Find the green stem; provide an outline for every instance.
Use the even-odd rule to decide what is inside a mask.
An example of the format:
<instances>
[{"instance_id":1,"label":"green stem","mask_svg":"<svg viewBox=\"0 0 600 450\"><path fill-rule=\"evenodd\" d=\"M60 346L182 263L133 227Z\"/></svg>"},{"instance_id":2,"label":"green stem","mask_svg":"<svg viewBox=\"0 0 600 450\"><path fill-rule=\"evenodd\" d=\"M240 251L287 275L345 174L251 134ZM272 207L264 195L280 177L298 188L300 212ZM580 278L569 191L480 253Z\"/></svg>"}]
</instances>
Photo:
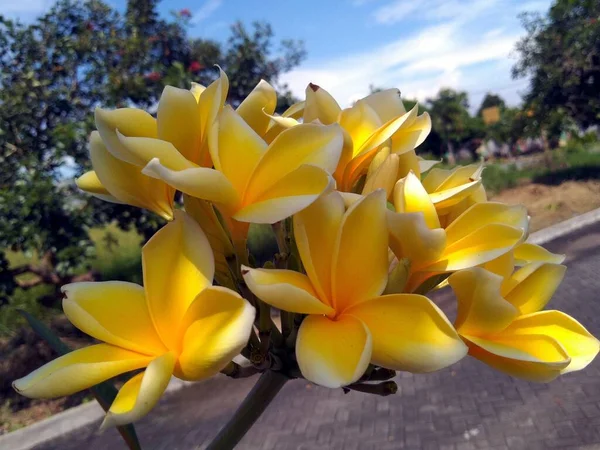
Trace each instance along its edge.
<instances>
[{"instance_id":1,"label":"green stem","mask_svg":"<svg viewBox=\"0 0 600 450\"><path fill-rule=\"evenodd\" d=\"M284 385L290 379L281 373L269 371L264 372L227 424L222 428L206 450L229 450L234 448L245 435L255 422L262 414Z\"/></svg>"}]
</instances>

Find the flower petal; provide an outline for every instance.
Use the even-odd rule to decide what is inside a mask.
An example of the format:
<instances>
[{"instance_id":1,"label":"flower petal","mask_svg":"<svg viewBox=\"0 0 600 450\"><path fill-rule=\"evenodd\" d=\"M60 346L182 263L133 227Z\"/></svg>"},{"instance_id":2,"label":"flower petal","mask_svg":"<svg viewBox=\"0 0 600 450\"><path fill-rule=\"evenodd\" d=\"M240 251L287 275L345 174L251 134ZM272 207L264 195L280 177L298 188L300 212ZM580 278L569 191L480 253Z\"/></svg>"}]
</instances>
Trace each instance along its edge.
<instances>
[{"instance_id":1,"label":"flower petal","mask_svg":"<svg viewBox=\"0 0 600 450\"><path fill-rule=\"evenodd\" d=\"M387 215L387 219L389 234L389 246L398 258L407 258L416 265L422 265L423 263L437 260L443 252L446 246L446 234L444 230L439 228L435 229L430 229L426 223L422 213L396 213L388 210Z\"/></svg>"},{"instance_id":2,"label":"flower petal","mask_svg":"<svg viewBox=\"0 0 600 450\"><path fill-rule=\"evenodd\" d=\"M344 316L349 315L354 316L366 325L372 336L373 347L372 362L377 365L392 369L419 373L435 371L455 363L466 355L467 348L441 310L425 296L412 294L393 294L374 298L351 307L344 312Z\"/></svg>"},{"instance_id":3,"label":"flower petal","mask_svg":"<svg viewBox=\"0 0 600 450\"><path fill-rule=\"evenodd\" d=\"M177 88L172 86L165 86L158 105L157 116L158 135L159 139L170 142L184 158L195 163L200 163L200 146L201 142L200 115L194 94L189 90Z\"/></svg>"},{"instance_id":4,"label":"flower petal","mask_svg":"<svg viewBox=\"0 0 600 450\"><path fill-rule=\"evenodd\" d=\"M159 139L140 137L126 137L117 130L116 134L123 148L127 149L132 158L136 158L136 165L142 168L148 164L152 159L159 159L163 165L171 170L179 171L191 168L200 167L183 156L172 143Z\"/></svg>"},{"instance_id":5,"label":"flower petal","mask_svg":"<svg viewBox=\"0 0 600 450\"><path fill-rule=\"evenodd\" d=\"M350 108L341 111L339 118L339 123L349 134L353 143L353 156L357 155L363 144L383 123L376 113L368 104L360 100Z\"/></svg>"},{"instance_id":6,"label":"flower petal","mask_svg":"<svg viewBox=\"0 0 600 450\"><path fill-rule=\"evenodd\" d=\"M377 190L352 205L345 214L340 225L333 254L332 275L332 293L333 307L339 312L355 303L380 295L385 288L387 282L388 260L388 237L386 231L386 202L384 190Z\"/></svg>"},{"instance_id":7,"label":"flower petal","mask_svg":"<svg viewBox=\"0 0 600 450\"><path fill-rule=\"evenodd\" d=\"M98 344L76 350L51 361L28 375L13 382L14 389L20 394L30 398L53 398L72 394L88 388L120 374L145 367L149 364L153 357L144 355L107 344Z\"/></svg>"},{"instance_id":8,"label":"flower petal","mask_svg":"<svg viewBox=\"0 0 600 450\"><path fill-rule=\"evenodd\" d=\"M469 354L496 369L512 376L530 381L543 382L549 382L558 376L570 363L569 357L562 346L551 337L542 335L532 335L509 339L511 338L501 339L496 337L489 339L466 336L469 347Z\"/></svg>"},{"instance_id":9,"label":"flower petal","mask_svg":"<svg viewBox=\"0 0 600 450\"><path fill-rule=\"evenodd\" d=\"M138 167L122 161L113 156L105 147L102 140L97 132L92 132L89 145L90 157L97 176L101 183L109 193L123 203L147 209L168 220L172 218L173 201L175 190L166 185L163 181L143 175Z\"/></svg>"},{"instance_id":10,"label":"flower petal","mask_svg":"<svg viewBox=\"0 0 600 450\"><path fill-rule=\"evenodd\" d=\"M333 173L340 157L343 143L343 135L339 125L324 126L313 124L302 124L284 131L272 142L258 163L250 179L244 201L248 203L252 202L284 177L297 169L301 166L306 164L318 167L329 173Z\"/></svg>"},{"instance_id":11,"label":"flower petal","mask_svg":"<svg viewBox=\"0 0 600 450\"><path fill-rule=\"evenodd\" d=\"M431 229L441 228L437 212L427 192L423 187L421 183L414 173L410 172L407 176L396 183L393 196L395 210L399 213L410 213L419 212L423 213L425 221Z\"/></svg>"},{"instance_id":12,"label":"flower petal","mask_svg":"<svg viewBox=\"0 0 600 450\"><path fill-rule=\"evenodd\" d=\"M271 224L289 217L310 205L323 193L333 187L333 179L321 168L310 165L303 165L280 179L266 190L261 192L257 197L246 197L246 206L235 213L232 217L240 222L267 223Z\"/></svg>"},{"instance_id":13,"label":"flower petal","mask_svg":"<svg viewBox=\"0 0 600 450\"><path fill-rule=\"evenodd\" d=\"M385 159L371 174L368 174L363 188L362 195L367 195L377 189L384 189L386 192L386 199L391 196L397 177L399 162L398 155L390 154ZM373 165L373 161L370 166L370 169Z\"/></svg>"},{"instance_id":14,"label":"flower petal","mask_svg":"<svg viewBox=\"0 0 600 450\"><path fill-rule=\"evenodd\" d=\"M136 375L130 379L121 387L106 416L100 428L102 430L114 426L119 426L131 423L138 420L150 412L150 411L158 402L160 398L167 388L175 366L176 358L173 353L169 352L153 360L148 366L145 371Z\"/></svg>"},{"instance_id":15,"label":"flower petal","mask_svg":"<svg viewBox=\"0 0 600 450\"><path fill-rule=\"evenodd\" d=\"M311 83L307 87L305 91L306 98L304 108L304 123L309 123L316 120L325 125L329 125L336 122L341 111L341 109L333 97L325 90L319 86Z\"/></svg>"},{"instance_id":16,"label":"flower petal","mask_svg":"<svg viewBox=\"0 0 600 450\"><path fill-rule=\"evenodd\" d=\"M229 106L225 106L221 112L217 121L210 132L209 137L209 148L215 168L224 174L241 196L245 190L251 175L267 149L267 145L255 131Z\"/></svg>"},{"instance_id":17,"label":"flower petal","mask_svg":"<svg viewBox=\"0 0 600 450\"><path fill-rule=\"evenodd\" d=\"M166 349L157 334L148 310L143 287L133 283L116 281L106 282L81 282L68 284L62 287L61 291L65 296L62 303L64 312L71 323L84 332L98 340L144 354L153 355L165 353Z\"/></svg>"},{"instance_id":18,"label":"flower petal","mask_svg":"<svg viewBox=\"0 0 600 450\"><path fill-rule=\"evenodd\" d=\"M162 180L174 188L193 197L199 198L231 208L235 208L239 203L240 199L233 186L222 173L216 170L204 167L199 167L176 171L170 169L162 164L158 158L153 158L141 172L150 177Z\"/></svg>"},{"instance_id":19,"label":"flower petal","mask_svg":"<svg viewBox=\"0 0 600 450\"><path fill-rule=\"evenodd\" d=\"M544 335L549 336L557 341L565 350L571 360L570 364L562 370L562 374L583 369L592 361L599 352L600 344L598 340L593 336L577 321L573 318L559 311L550 310L526 315L518 318L507 328L503 334L516 336L533 335Z\"/></svg>"},{"instance_id":20,"label":"flower petal","mask_svg":"<svg viewBox=\"0 0 600 450\"><path fill-rule=\"evenodd\" d=\"M541 264L537 263L530 263L536 266L534 270L530 272L530 268L526 266L515 273L512 279L521 280L509 291L504 293L506 300L516 307L522 315L537 312L543 309L549 301L560 284L566 271L566 266L556 264L548 263ZM507 284L513 284L509 280Z\"/></svg>"},{"instance_id":21,"label":"flower petal","mask_svg":"<svg viewBox=\"0 0 600 450\"><path fill-rule=\"evenodd\" d=\"M564 261L566 255L556 254L552 253L538 245L530 243L523 243L515 247L514 251L515 265L524 265L531 262L544 262L560 264Z\"/></svg>"},{"instance_id":22,"label":"flower petal","mask_svg":"<svg viewBox=\"0 0 600 450\"><path fill-rule=\"evenodd\" d=\"M344 201L338 192L334 191L323 195L311 205L293 217L293 223L294 235L303 265L319 298L326 302L330 301L332 294L331 286L332 268L332 256L334 252L336 238L345 212Z\"/></svg>"},{"instance_id":23,"label":"flower petal","mask_svg":"<svg viewBox=\"0 0 600 450\"><path fill-rule=\"evenodd\" d=\"M456 242L486 225L491 224L500 224L527 231L529 220L525 206L517 205L512 206L497 202L486 202L484 203L478 203L472 206L446 228L447 235L449 243Z\"/></svg>"},{"instance_id":24,"label":"flower petal","mask_svg":"<svg viewBox=\"0 0 600 450\"><path fill-rule=\"evenodd\" d=\"M123 204L123 202L114 197L101 183L95 171L92 170L85 173L74 181L78 188L87 193L104 201L115 203Z\"/></svg>"},{"instance_id":25,"label":"flower petal","mask_svg":"<svg viewBox=\"0 0 600 450\"><path fill-rule=\"evenodd\" d=\"M200 165L204 167L213 167L208 149L208 136L217 118L225 103L229 87L229 81L224 71L219 68L220 73L219 77L204 90L200 95L198 101L198 108L200 115L201 146L200 153Z\"/></svg>"},{"instance_id":26,"label":"flower petal","mask_svg":"<svg viewBox=\"0 0 600 450\"><path fill-rule=\"evenodd\" d=\"M457 316L455 322L455 326L460 335L480 336L501 331L509 325L518 315L518 310L501 296L500 289L502 278L481 268L472 268L454 273L447 279L453 290L457 300Z\"/></svg>"},{"instance_id":27,"label":"flower petal","mask_svg":"<svg viewBox=\"0 0 600 450\"><path fill-rule=\"evenodd\" d=\"M280 270L252 269L242 265L242 274L250 290L261 300L281 310L297 313L306 314L331 314L335 311L319 299L308 277L301 273L289 270Z\"/></svg>"},{"instance_id":28,"label":"flower petal","mask_svg":"<svg viewBox=\"0 0 600 450\"><path fill-rule=\"evenodd\" d=\"M405 114L406 110L401 99L400 92L397 88L393 88L371 94L363 99L363 101L373 108L383 122L385 122Z\"/></svg>"},{"instance_id":29,"label":"flower petal","mask_svg":"<svg viewBox=\"0 0 600 450\"><path fill-rule=\"evenodd\" d=\"M117 128L124 136L158 138L158 132L156 120L149 114L143 110L132 108L125 108L113 110L105 110L98 107L95 111L95 121L97 129L105 146L112 155L122 161L135 165L137 164L137 159L127 149L123 147L116 134Z\"/></svg>"},{"instance_id":30,"label":"flower petal","mask_svg":"<svg viewBox=\"0 0 600 450\"><path fill-rule=\"evenodd\" d=\"M523 234L522 230L502 224L491 224L482 227L465 237L455 242L451 242L448 238L446 248L437 261L419 269L431 272L444 272L460 270L480 265L492 260L511 250L522 238ZM493 239L489 238L493 235Z\"/></svg>"},{"instance_id":31,"label":"flower petal","mask_svg":"<svg viewBox=\"0 0 600 450\"><path fill-rule=\"evenodd\" d=\"M308 380L325 387L336 388L350 384L358 380L364 373L371 359L372 345L371 335L367 327L359 320L351 316L344 315L333 320L323 316L312 315L305 318L300 327L297 338L296 353L298 364L303 376Z\"/></svg>"},{"instance_id":32,"label":"flower petal","mask_svg":"<svg viewBox=\"0 0 600 450\"><path fill-rule=\"evenodd\" d=\"M214 286L207 288L201 292L190 306L181 323L181 330L183 334L182 349L176 370L176 376L186 380L198 380L213 376L225 367L242 349L248 341L252 328L255 315L255 309L237 293L229 289Z\"/></svg>"},{"instance_id":33,"label":"flower petal","mask_svg":"<svg viewBox=\"0 0 600 450\"><path fill-rule=\"evenodd\" d=\"M514 261L513 250L506 253L484 264L482 267L486 270L500 276L503 280L508 278L512 275L515 266Z\"/></svg>"},{"instance_id":34,"label":"flower petal","mask_svg":"<svg viewBox=\"0 0 600 450\"><path fill-rule=\"evenodd\" d=\"M193 219L182 211L175 211L175 220L162 228L146 243L142 250L142 260L146 299L151 316L159 335L169 350L178 351L181 338L178 332L181 321L189 306L201 291L212 284L214 273L214 259L209 243L203 231Z\"/></svg>"},{"instance_id":35,"label":"flower petal","mask_svg":"<svg viewBox=\"0 0 600 450\"><path fill-rule=\"evenodd\" d=\"M231 274L227 259L235 255L234 248L226 228L219 218L212 204L204 200L188 196L184 194L183 198L186 212L198 223L204 232L209 242L215 258L215 280L222 286L233 288L235 287Z\"/></svg>"},{"instance_id":36,"label":"flower petal","mask_svg":"<svg viewBox=\"0 0 600 450\"><path fill-rule=\"evenodd\" d=\"M270 115L274 113L277 102L277 98L275 90L269 83L262 79L237 108L237 112L243 119L257 134L262 136L266 132L270 122Z\"/></svg>"}]
</instances>

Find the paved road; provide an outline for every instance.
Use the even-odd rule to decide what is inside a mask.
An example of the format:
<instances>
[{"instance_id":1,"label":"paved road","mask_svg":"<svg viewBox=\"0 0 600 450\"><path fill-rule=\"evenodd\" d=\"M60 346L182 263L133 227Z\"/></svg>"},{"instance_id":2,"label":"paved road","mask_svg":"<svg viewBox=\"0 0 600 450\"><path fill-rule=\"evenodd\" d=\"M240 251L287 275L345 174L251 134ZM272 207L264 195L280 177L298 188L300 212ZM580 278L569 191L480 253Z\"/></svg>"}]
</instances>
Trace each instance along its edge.
<instances>
[{"instance_id":1,"label":"paved road","mask_svg":"<svg viewBox=\"0 0 600 450\"><path fill-rule=\"evenodd\" d=\"M567 375L549 384L535 384L519 381L503 375L472 359L466 358L455 366L436 373L424 375L403 374L397 378L399 389L398 395L382 398L353 392L346 395L340 390L328 390L298 380L289 383L237 448L254 450L399 449L505 449L600 448L600 358L583 372ZM154 411L136 426L144 449L186 449L203 448L231 414L253 383L255 379L237 380L218 377L183 389L164 399ZM600 336L600 225L595 225L580 232L558 240L547 246L552 250L568 254L569 269L566 278L550 306L573 315L584 323L596 336ZM41 450L73 450L77 449L110 450L125 448L115 430L98 433L98 423L37 448ZM448 315L453 317L452 307L442 300Z\"/></svg>"}]
</instances>

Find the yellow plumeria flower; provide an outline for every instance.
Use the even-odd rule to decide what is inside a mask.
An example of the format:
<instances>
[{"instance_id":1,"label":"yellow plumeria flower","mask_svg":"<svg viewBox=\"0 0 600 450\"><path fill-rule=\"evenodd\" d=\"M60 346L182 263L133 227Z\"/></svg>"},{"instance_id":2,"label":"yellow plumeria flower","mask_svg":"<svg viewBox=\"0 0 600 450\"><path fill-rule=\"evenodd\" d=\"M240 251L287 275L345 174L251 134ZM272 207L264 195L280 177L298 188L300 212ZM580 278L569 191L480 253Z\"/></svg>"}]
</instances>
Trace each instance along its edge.
<instances>
[{"instance_id":1,"label":"yellow plumeria flower","mask_svg":"<svg viewBox=\"0 0 600 450\"><path fill-rule=\"evenodd\" d=\"M311 83L306 89L306 99L304 104L297 106L293 112L298 116L301 111L303 123L317 122L325 125L339 123L345 131L345 142L341 158L334 174L338 190L350 193L361 176L365 175L374 157L380 150L387 148L389 152L395 154L398 161L397 179L405 175L409 170L420 171L420 165L414 149L424 141L431 129L431 120L427 113L418 116L418 106L407 112L400 98L398 89L391 89L370 95L358 101L350 108L342 110L334 98L324 89ZM298 121L292 118L290 113L289 117L273 118L281 128L288 128L297 125Z\"/></svg>"},{"instance_id":2,"label":"yellow plumeria flower","mask_svg":"<svg viewBox=\"0 0 600 450\"><path fill-rule=\"evenodd\" d=\"M409 173L404 179L398 181L394 189L393 201L396 212L388 211L388 223L390 235L390 246L399 260L405 258L410 261L410 278L406 289L411 292L427 279L437 274L446 273L481 265L506 253L525 239L529 221L526 210L521 206L510 206L500 203L492 202L476 203L464 212L446 228L442 228L436 207L431 196L413 173ZM447 196L442 189L442 196Z\"/></svg>"},{"instance_id":3,"label":"yellow plumeria flower","mask_svg":"<svg viewBox=\"0 0 600 450\"><path fill-rule=\"evenodd\" d=\"M218 373L240 352L248 340L255 314L255 309L235 292L225 288L212 286L214 267L213 256L207 239L198 225L184 213L178 210L173 221L161 229L143 248L144 287L128 282L83 282L63 286L63 309L69 320L77 327L102 343L74 351L56 359L13 383L14 388L23 395L33 398L48 398L69 395L97 384L120 374L139 369L146 369L129 379L120 390L105 418L103 426L122 425L136 420L148 413L156 404L167 386L172 375L185 380L200 380Z\"/></svg>"},{"instance_id":4,"label":"yellow plumeria flower","mask_svg":"<svg viewBox=\"0 0 600 450\"><path fill-rule=\"evenodd\" d=\"M318 384L333 388L351 384L361 377L370 362L385 368L415 372L428 372L440 369L456 362L465 355L466 349L443 313L427 297L411 294L381 295L387 283L388 253L388 240L385 232L386 220L385 192L377 191L358 200L347 211L340 193L334 192L325 195L304 211L294 216L294 235L307 275L288 270L251 269L244 266L242 272L249 288L258 298L280 309L308 315L302 323L298 333L296 355L303 377Z\"/></svg>"},{"instance_id":5,"label":"yellow plumeria flower","mask_svg":"<svg viewBox=\"0 0 600 450\"><path fill-rule=\"evenodd\" d=\"M517 245L510 251L482 265L481 267L491 272L500 276L505 279L510 277L513 273L515 267L521 267L533 263L547 263L560 264L565 260L565 255L557 254L552 253L540 246L535 244L525 242Z\"/></svg>"},{"instance_id":6,"label":"yellow plumeria flower","mask_svg":"<svg viewBox=\"0 0 600 450\"><path fill-rule=\"evenodd\" d=\"M224 215L231 217L239 222L273 223L288 217L309 205L331 186L332 181L329 173L334 170L339 159L343 142L342 133L338 125L324 126L313 124L303 124L283 132L269 145L230 107L226 105L221 112L209 135L209 147L214 169L199 166L183 157L170 143L162 140L127 137L119 135L120 141L127 150L141 160L147 162L143 173L161 180L188 195L214 203Z\"/></svg>"},{"instance_id":7,"label":"yellow plumeria flower","mask_svg":"<svg viewBox=\"0 0 600 450\"><path fill-rule=\"evenodd\" d=\"M89 150L93 170L86 173L76 180L77 186L84 191L105 201L127 204L149 210L168 220L173 219L173 202L175 190L162 181L143 175L139 167L120 160L112 155L106 148L98 132L94 131L90 135Z\"/></svg>"},{"instance_id":8,"label":"yellow plumeria flower","mask_svg":"<svg viewBox=\"0 0 600 450\"><path fill-rule=\"evenodd\" d=\"M562 374L583 369L594 359L600 349L600 343L575 319L559 311L540 311L551 298L563 277L566 267L549 263L533 263L523 267L506 279L480 268L475 268L458 272L450 276L449 282L458 300L458 309L455 327L469 347L469 354L491 366L510 375L532 381L547 382Z\"/></svg>"}]
</instances>

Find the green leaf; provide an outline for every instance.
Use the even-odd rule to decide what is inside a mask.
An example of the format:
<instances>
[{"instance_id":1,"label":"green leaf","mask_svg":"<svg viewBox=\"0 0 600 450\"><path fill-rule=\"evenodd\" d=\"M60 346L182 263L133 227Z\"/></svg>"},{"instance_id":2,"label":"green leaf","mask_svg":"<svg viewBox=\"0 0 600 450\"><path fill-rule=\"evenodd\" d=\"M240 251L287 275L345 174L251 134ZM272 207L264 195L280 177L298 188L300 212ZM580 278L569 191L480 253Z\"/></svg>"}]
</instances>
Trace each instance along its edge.
<instances>
[{"instance_id":1,"label":"green leaf","mask_svg":"<svg viewBox=\"0 0 600 450\"><path fill-rule=\"evenodd\" d=\"M26 311L22 310L18 310L21 315L25 318L33 330L37 334L49 344L51 348L57 352L61 356L73 351L70 347L65 344L44 324ZM90 389L96 399L104 411L108 411L117 394L117 390L111 382L106 381L90 388ZM131 424L117 427L117 428L130 450L141 450L141 446L138 439L134 426Z\"/></svg>"}]
</instances>

